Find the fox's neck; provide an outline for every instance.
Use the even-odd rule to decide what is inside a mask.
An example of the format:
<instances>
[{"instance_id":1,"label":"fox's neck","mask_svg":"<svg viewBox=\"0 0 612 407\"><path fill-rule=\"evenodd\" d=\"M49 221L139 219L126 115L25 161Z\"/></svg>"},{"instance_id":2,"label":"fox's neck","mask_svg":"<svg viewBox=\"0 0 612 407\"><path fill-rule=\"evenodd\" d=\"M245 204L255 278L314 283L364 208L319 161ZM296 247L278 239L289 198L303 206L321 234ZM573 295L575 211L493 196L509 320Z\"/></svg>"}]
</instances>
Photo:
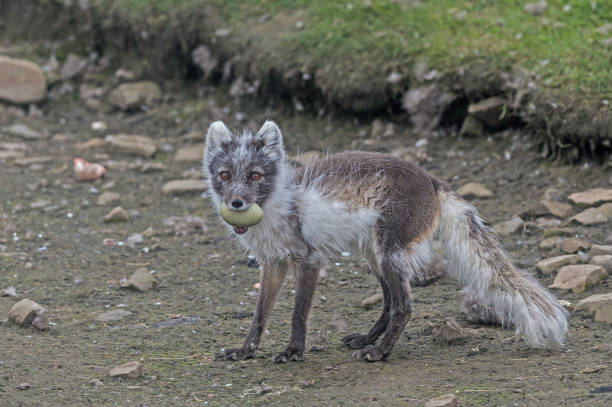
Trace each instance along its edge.
<instances>
[{"instance_id":1,"label":"fox's neck","mask_svg":"<svg viewBox=\"0 0 612 407\"><path fill-rule=\"evenodd\" d=\"M275 223L286 219L293 211L295 204L295 185L293 182L293 178L292 169L284 157L278 167L278 171L276 183L273 191L263 206L265 220L266 218Z\"/></svg>"}]
</instances>

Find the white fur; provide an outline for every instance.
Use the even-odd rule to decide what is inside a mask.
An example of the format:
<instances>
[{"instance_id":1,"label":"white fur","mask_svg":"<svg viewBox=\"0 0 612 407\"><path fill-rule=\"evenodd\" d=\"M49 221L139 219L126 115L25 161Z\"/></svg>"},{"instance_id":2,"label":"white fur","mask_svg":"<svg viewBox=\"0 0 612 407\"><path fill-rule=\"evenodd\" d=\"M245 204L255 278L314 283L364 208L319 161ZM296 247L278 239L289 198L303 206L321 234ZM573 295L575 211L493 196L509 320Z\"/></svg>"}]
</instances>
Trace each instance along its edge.
<instances>
[{"instance_id":1,"label":"white fur","mask_svg":"<svg viewBox=\"0 0 612 407\"><path fill-rule=\"evenodd\" d=\"M514 326L517 334L522 334L531 346L542 346L549 340L562 344L568 327L566 313L555 298L532 278L524 273L517 270L517 275L521 280L517 286L523 286L530 290L513 290L509 287L492 288L491 282L496 272L496 265L487 254L470 235L468 213L476 214L475 208L451 194L442 191L441 196L441 216L436 233L444 245L451 264L455 265L454 271L460 284L480 304L494 313L500 323L505 326ZM474 214L474 220L484 232L493 234L482 222L478 216ZM553 312L549 313L537 304L544 301ZM536 293L537 300L529 297L528 292ZM497 250L503 251L499 246Z\"/></svg>"}]
</instances>

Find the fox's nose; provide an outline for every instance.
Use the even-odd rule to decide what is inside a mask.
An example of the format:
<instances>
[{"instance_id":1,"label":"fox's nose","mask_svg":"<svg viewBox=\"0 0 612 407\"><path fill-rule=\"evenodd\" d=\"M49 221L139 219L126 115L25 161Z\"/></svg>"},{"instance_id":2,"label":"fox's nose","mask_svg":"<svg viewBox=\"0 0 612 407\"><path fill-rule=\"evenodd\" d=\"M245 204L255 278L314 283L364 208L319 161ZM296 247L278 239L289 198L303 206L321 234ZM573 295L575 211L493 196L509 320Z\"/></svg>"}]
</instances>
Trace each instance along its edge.
<instances>
[{"instance_id":1,"label":"fox's nose","mask_svg":"<svg viewBox=\"0 0 612 407\"><path fill-rule=\"evenodd\" d=\"M243 205L243 201L239 199L234 199L233 201L232 199L231 205L233 208L238 209L242 207Z\"/></svg>"}]
</instances>

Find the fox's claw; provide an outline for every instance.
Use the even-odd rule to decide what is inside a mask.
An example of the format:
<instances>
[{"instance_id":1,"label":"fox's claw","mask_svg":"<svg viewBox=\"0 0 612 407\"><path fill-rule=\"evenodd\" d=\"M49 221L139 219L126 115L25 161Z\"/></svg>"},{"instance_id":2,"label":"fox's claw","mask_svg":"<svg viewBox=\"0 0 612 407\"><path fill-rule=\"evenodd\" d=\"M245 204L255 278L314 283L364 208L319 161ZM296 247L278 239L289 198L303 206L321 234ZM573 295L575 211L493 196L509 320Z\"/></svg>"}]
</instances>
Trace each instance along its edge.
<instances>
[{"instance_id":1,"label":"fox's claw","mask_svg":"<svg viewBox=\"0 0 612 407\"><path fill-rule=\"evenodd\" d=\"M242 349L243 348L236 348L234 349L229 349L215 355L215 360L230 361L236 361L249 359L254 357L254 352Z\"/></svg>"},{"instance_id":2,"label":"fox's claw","mask_svg":"<svg viewBox=\"0 0 612 407\"><path fill-rule=\"evenodd\" d=\"M369 339L368 335L363 335L358 333L354 333L345 336L341 339L342 343L349 348L356 349L361 349L368 345L372 343Z\"/></svg>"}]
</instances>

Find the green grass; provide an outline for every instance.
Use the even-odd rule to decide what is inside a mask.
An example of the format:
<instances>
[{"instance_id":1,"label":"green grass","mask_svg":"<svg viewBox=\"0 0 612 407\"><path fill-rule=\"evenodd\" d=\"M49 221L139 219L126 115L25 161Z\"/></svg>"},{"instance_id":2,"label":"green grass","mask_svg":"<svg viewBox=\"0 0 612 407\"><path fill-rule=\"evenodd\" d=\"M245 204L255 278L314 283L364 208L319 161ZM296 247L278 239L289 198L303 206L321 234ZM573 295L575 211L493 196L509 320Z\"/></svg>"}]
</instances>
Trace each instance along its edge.
<instances>
[{"instance_id":1,"label":"green grass","mask_svg":"<svg viewBox=\"0 0 612 407\"><path fill-rule=\"evenodd\" d=\"M470 0L404 1L373 0L370 7L361 0L344 1L330 0L264 0L242 1L202 0L97 0L103 3L120 3L125 10L140 15L144 12L167 13L186 7L196 7L206 4L217 5L226 23L235 33L246 35L264 25L271 41L289 52L288 56L296 63L320 69L340 67L346 70L364 68L367 75L395 71L411 76L416 61L423 62L430 68L444 71L456 69L460 65L484 62L494 68L506 70L521 66L536 74L541 87L573 92L593 98L610 97L612 47L606 47L599 42L612 36L612 31L604 36L594 30L612 20L612 1L550 0L546 12L540 17L527 14L522 8L527 1L493 0ZM262 23L259 18L266 13L271 17ZM350 77L345 71L340 77ZM456 18L459 12L464 18ZM296 27L299 20L302 28Z\"/></svg>"}]
</instances>

